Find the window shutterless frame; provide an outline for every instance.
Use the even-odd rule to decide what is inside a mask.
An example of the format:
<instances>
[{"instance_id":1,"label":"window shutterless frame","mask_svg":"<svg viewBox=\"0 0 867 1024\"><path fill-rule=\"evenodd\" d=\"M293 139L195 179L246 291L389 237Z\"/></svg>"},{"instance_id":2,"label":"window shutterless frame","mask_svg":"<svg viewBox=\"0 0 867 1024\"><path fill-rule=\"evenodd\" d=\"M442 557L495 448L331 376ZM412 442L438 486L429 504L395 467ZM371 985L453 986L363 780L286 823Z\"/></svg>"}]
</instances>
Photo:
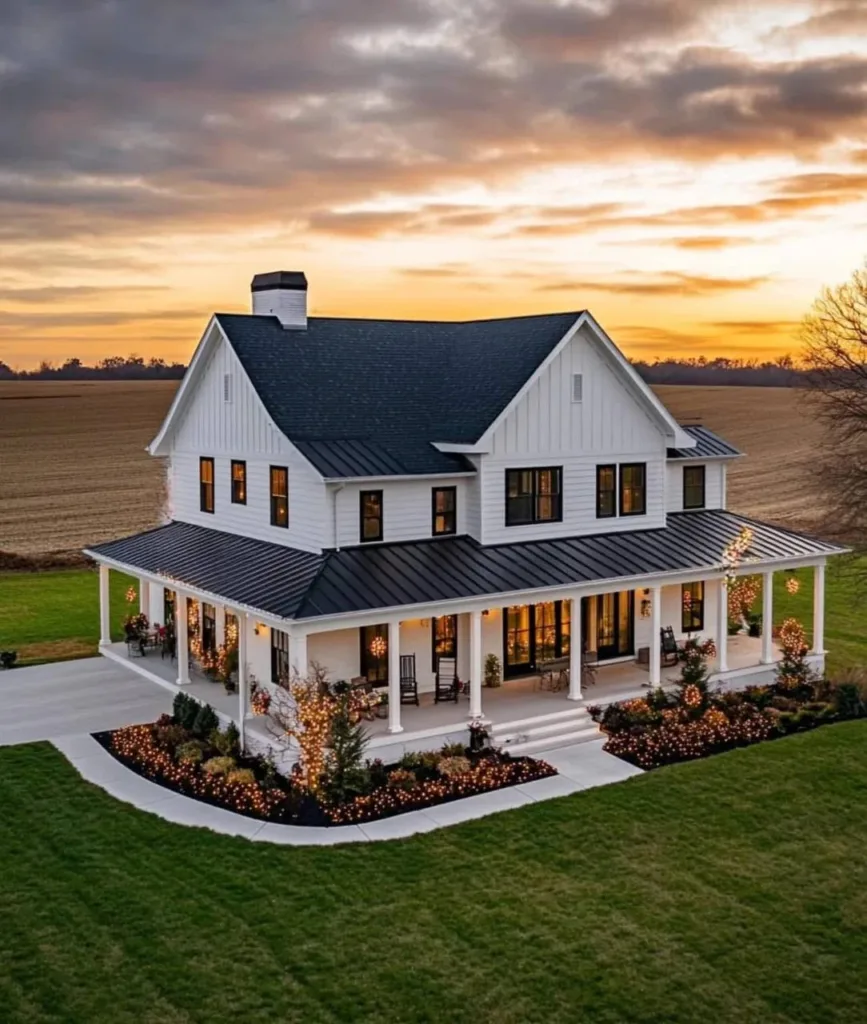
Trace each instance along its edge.
<instances>
[{"instance_id":1,"label":"window shutterless frame","mask_svg":"<svg viewBox=\"0 0 867 1024\"><path fill-rule=\"evenodd\" d=\"M617 467L614 463L596 466L596 518L603 518L617 517Z\"/></svg>"},{"instance_id":2,"label":"window shutterless frame","mask_svg":"<svg viewBox=\"0 0 867 1024\"><path fill-rule=\"evenodd\" d=\"M696 632L704 629L704 581L695 581L682 585L682 619L681 630L685 633Z\"/></svg>"},{"instance_id":3,"label":"window shutterless frame","mask_svg":"<svg viewBox=\"0 0 867 1024\"><path fill-rule=\"evenodd\" d=\"M543 467L524 469L506 469L505 474L505 526L511 526L562 521L562 467Z\"/></svg>"},{"instance_id":4,"label":"window shutterless frame","mask_svg":"<svg viewBox=\"0 0 867 1024\"><path fill-rule=\"evenodd\" d=\"M432 489L432 536L452 535L456 533L456 500L457 488L453 486Z\"/></svg>"},{"instance_id":5,"label":"window shutterless frame","mask_svg":"<svg viewBox=\"0 0 867 1024\"><path fill-rule=\"evenodd\" d=\"M683 466L683 509L701 509L705 507L706 501L706 467L702 465Z\"/></svg>"},{"instance_id":6,"label":"window shutterless frame","mask_svg":"<svg viewBox=\"0 0 867 1024\"><path fill-rule=\"evenodd\" d=\"M215 510L214 499L214 457L200 457L200 510L207 513L213 514Z\"/></svg>"},{"instance_id":7,"label":"window shutterless frame","mask_svg":"<svg viewBox=\"0 0 867 1024\"><path fill-rule=\"evenodd\" d=\"M361 543L383 541L383 493L381 489L375 491L362 491L359 495L359 538Z\"/></svg>"},{"instance_id":8,"label":"window shutterless frame","mask_svg":"<svg viewBox=\"0 0 867 1024\"><path fill-rule=\"evenodd\" d=\"M232 460L230 472L231 494L231 502L235 504L246 504L247 500L247 476L246 461L240 460Z\"/></svg>"},{"instance_id":9,"label":"window shutterless frame","mask_svg":"<svg viewBox=\"0 0 867 1024\"><path fill-rule=\"evenodd\" d=\"M439 657L449 657L457 659L458 643L458 615L431 618L432 660L432 671L436 672Z\"/></svg>"},{"instance_id":10,"label":"window shutterless frame","mask_svg":"<svg viewBox=\"0 0 867 1024\"><path fill-rule=\"evenodd\" d=\"M619 469L620 482L619 495L619 516L627 516L642 515L646 513L646 463L631 463L629 464L620 464Z\"/></svg>"},{"instance_id":11,"label":"window shutterless frame","mask_svg":"<svg viewBox=\"0 0 867 1024\"><path fill-rule=\"evenodd\" d=\"M271 525L283 528L288 528L289 522L288 493L288 467L270 466L270 519Z\"/></svg>"}]
</instances>

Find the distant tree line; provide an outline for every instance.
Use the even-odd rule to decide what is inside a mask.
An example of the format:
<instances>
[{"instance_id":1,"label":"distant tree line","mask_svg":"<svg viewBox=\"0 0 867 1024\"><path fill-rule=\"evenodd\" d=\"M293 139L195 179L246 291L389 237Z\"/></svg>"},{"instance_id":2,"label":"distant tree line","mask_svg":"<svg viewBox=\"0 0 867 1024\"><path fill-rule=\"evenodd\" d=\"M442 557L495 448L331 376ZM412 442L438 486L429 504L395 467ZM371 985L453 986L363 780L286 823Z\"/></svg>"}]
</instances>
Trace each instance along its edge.
<instances>
[{"instance_id":1,"label":"distant tree line","mask_svg":"<svg viewBox=\"0 0 867 1024\"><path fill-rule=\"evenodd\" d=\"M0 380L88 380L181 379L187 367L180 362L168 363L160 358L145 359L136 355L126 357L114 356L105 358L93 365L86 364L77 358L70 358L58 366L44 360L36 370L14 370L0 360Z\"/></svg>"},{"instance_id":2,"label":"distant tree line","mask_svg":"<svg viewBox=\"0 0 867 1024\"><path fill-rule=\"evenodd\" d=\"M807 385L807 369L797 367L791 356L785 355L772 361L719 357L711 359L701 356L693 358L657 360L652 363L637 360L633 364L640 375L650 384L713 385L779 387L799 387Z\"/></svg>"}]
</instances>

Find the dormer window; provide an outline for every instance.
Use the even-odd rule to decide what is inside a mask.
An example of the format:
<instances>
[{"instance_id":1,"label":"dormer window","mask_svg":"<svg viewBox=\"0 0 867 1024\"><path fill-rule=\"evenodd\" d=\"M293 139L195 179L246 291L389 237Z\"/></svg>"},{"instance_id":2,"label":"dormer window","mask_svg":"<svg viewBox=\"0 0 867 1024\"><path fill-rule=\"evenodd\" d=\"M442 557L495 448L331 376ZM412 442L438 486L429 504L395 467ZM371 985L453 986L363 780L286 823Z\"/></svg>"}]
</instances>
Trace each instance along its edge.
<instances>
[{"instance_id":1,"label":"dormer window","mask_svg":"<svg viewBox=\"0 0 867 1024\"><path fill-rule=\"evenodd\" d=\"M505 518L506 526L510 526L562 521L562 467L545 467L547 468L506 470L506 503Z\"/></svg>"},{"instance_id":2,"label":"dormer window","mask_svg":"<svg viewBox=\"0 0 867 1024\"><path fill-rule=\"evenodd\" d=\"M214 500L214 459L211 457L202 457L200 460L200 511L213 514L215 509Z\"/></svg>"},{"instance_id":3,"label":"dormer window","mask_svg":"<svg viewBox=\"0 0 867 1024\"><path fill-rule=\"evenodd\" d=\"M452 535L456 533L456 487L434 488L432 492L432 536Z\"/></svg>"},{"instance_id":4,"label":"dormer window","mask_svg":"<svg viewBox=\"0 0 867 1024\"><path fill-rule=\"evenodd\" d=\"M376 491L361 491L360 496L360 543L383 541L383 493L380 489Z\"/></svg>"},{"instance_id":5,"label":"dormer window","mask_svg":"<svg viewBox=\"0 0 867 1024\"><path fill-rule=\"evenodd\" d=\"M683 509L704 509L706 502L706 469L704 465L692 465L683 467Z\"/></svg>"}]
</instances>

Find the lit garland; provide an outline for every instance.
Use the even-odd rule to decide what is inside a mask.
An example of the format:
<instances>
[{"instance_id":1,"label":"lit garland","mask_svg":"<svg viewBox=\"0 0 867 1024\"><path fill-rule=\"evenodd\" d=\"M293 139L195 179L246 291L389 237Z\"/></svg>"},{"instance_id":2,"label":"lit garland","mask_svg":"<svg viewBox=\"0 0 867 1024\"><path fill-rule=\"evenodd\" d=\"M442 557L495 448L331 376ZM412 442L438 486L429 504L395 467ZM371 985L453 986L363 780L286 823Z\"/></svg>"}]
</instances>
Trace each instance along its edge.
<instances>
[{"instance_id":1,"label":"lit garland","mask_svg":"<svg viewBox=\"0 0 867 1024\"><path fill-rule=\"evenodd\" d=\"M371 641L369 645L369 650L372 656L376 658L381 658L387 653L387 642L385 638L377 634Z\"/></svg>"},{"instance_id":2,"label":"lit garland","mask_svg":"<svg viewBox=\"0 0 867 1024\"><path fill-rule=\"evenodd\" d=\"M126 591L125 595L127 603L131 604L135 602L137 597L136 589L131 585Z\"/></svg>"},{"instance_id":3,"label":"lit garland","mask_svg":"<svg viewBox=\"0 0 867 1024\"><path fill-rule=\"evenodd\" d=\"M271 703L271 693L263 687L254 684L251 691L250 702L250 708L254 715L261 716L267 715L269 711Z\"/></svg>"},{"instance_id":4,"label":"lit garland","mask_svg":"<svg viewBox=\"0 0 867 1024\"><path fill-rule=\"evenodd\" d=\"M798 593L800 588L800 583L798 579L794 577L791 577L786 580L785 586L787 591L790 595L794 595Z\"/></svg>"},{"instance_id":5,"label":"lit garland","mask_svg":"<svg viewBox=\"0 0 867 1024\"><path fill-rule=\"evenodd\" d=\"M721 560L721 567L725 574L726 582L730 583L736 578L735 571L743 560L753 540L754 532L750 527L742 527L736 538L724 547Z\"/></svg>"},{"instance_id":6,"label":"lit garland","mask_svg":"<svg viewBox=\"0 0 867 1024\"><path fill-rule=\"evenodd\" d=\"M759 576L735 576L728 582L728 617L736 622L748 617L761 589L761 581Z\"/></svg>"}]
</instances>

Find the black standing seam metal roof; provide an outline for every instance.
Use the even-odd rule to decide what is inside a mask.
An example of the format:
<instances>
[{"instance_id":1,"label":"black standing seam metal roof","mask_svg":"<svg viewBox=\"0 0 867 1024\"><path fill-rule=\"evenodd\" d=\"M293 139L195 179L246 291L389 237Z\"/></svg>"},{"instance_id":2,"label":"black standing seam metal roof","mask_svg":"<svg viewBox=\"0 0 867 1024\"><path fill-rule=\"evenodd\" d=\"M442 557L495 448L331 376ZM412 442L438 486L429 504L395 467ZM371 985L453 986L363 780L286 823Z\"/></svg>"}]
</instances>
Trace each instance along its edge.
<instances>
[{"instance_id":1,"label":"black standing seam metal roof","mask_svg":"<svg viewBox=\"0 0 867 1024\"><path fill-rule=\"evenodd\" d=\"M309 317L305 330L285 330L276 317L218 313L216 318L273 421L324 476L406 475L466 472L467 464L462 457L438 451L433 442L470 443L477 441L578 319L580 312L570 312L464 322L399 321Z\"/></svg>"},{"instance_id":2,"label":"black standing seam metal roof","mask_svg":"<svg viewBox=\"0 0 867 1024\"><path fill-rule=\"evenodd\" d=\"M673 449L667 449L667 459L692 459L699 458L734 457L743 454L741 451L712 431L701 425L691 425L681 424L682 429L695 438L697 443L695 448Z\"/></svg>"},{"instance_id":3,"label":"black standing seam metal roof","mask_svg":"<svg viewBox=\"0 0 867 1024\"><path fill-rule=\"evenodd\" d=\"M664 528L488 546L483 546L468 536L353 547L318 555L178 521L145 533L95 546L91 552L135 569L153 573L282 618L309 619L409 605L415 605L692 570L709 572L719 568L724 547L746 526L755 531L745 564L839 554L846 548L722 510L671 513Z\"/></svg>"}]
</instances>

